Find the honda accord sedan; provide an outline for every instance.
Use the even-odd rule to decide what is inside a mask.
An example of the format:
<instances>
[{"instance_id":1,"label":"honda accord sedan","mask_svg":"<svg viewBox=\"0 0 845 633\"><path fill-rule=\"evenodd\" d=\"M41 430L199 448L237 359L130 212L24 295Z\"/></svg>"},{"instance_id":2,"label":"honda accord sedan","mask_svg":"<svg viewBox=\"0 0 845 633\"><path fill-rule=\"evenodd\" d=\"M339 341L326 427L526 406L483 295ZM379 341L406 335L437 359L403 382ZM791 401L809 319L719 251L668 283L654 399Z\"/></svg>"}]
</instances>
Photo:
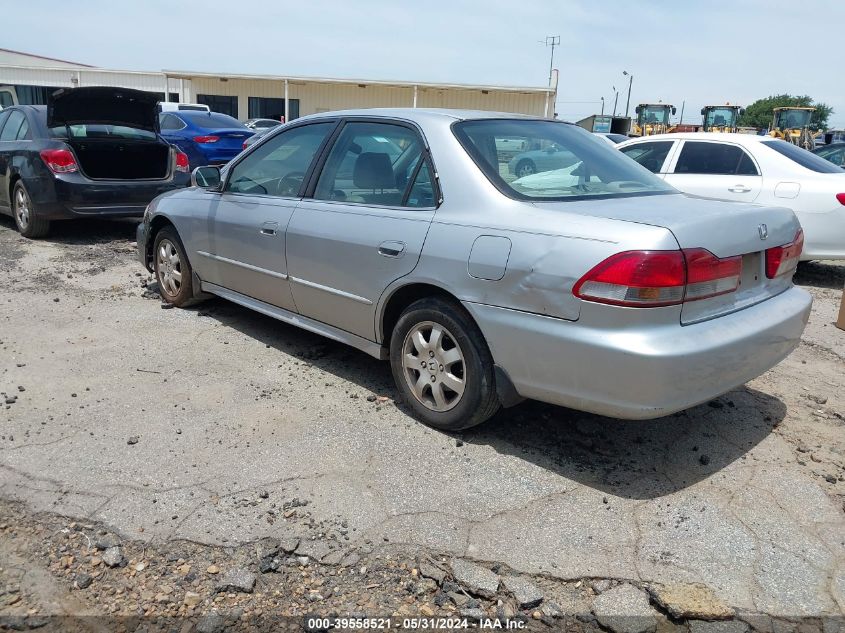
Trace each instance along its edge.
<instances>
[{"instance_id":1,"label":"honda accord sedan","mask_svg":"<svg viewBox=\"0 0 845 633\"><path fill-rule=\"evenodd\" d=\"M140 217L151 200L163 192L188 185L190 181L188 157L158 135L157 96L151 93L119 88L91 87L56 91L50 98L47 107L26 105L4 109L0 115L0 212L13 215L19 232L25 237L36 238L47 234L51 221L87 217Z\"/></svg>"},{"instance_id":2,"label":"honda accord sedan","mask_svg":"<svg viewBox=\"0 0 845 633\"><path fill-rule=\"evenodd\" d=\"M689 198L578 126L554 121L482 112L399 109L325 113L302 118L273 131L221 170L210 166L194 170L194 187L161 196L149 205L137 235L140 262L156 275L163 300L179 307L213 294L389 361L400 394L421 422L453 431L480 424L502 407L529 398L619 418L642 419L663 416L712 399L765 372L796 348L810 312L811 296L791 283L803 243L799 223L790 209ZM520 178L510 172L500 139L523 138L535 146L552 146L577 158L574 165Z\"/></svg>"}]
</instances>

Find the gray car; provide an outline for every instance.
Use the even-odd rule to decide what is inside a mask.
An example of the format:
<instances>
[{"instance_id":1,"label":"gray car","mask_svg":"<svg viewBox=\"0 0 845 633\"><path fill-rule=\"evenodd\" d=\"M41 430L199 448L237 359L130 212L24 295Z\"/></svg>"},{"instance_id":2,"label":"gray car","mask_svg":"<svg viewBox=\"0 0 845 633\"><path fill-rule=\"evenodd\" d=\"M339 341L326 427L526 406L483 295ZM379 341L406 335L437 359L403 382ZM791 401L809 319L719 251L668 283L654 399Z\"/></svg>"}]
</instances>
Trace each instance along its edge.
<instances>
[{"instance_id":1,"label":"gray car","mask_svg":"<svg viewBox=\"0 0 845 633\"><path fill-rule=\"evenodd\" d=\"M418 418L429 425L454 431L481 423L501 408L529 398L619 418L640 419L659 417L714 398L765 372L796 348L812 307L809 294L791 284L803 240L798 222L788 209L716 201L684 196L616 150L576 126L554 121L481 112L399 109L324 113L299 119L274 131L223 168L201 167L194 172L195 187L158 197L148 208L137 235L140 261L157 276L163 300L182 307L211 293L390 361L398 390ZM578 159L573 165L514 179L497 139L524 138L535 144L555 145Z\"/></svg>"}]
</instances>

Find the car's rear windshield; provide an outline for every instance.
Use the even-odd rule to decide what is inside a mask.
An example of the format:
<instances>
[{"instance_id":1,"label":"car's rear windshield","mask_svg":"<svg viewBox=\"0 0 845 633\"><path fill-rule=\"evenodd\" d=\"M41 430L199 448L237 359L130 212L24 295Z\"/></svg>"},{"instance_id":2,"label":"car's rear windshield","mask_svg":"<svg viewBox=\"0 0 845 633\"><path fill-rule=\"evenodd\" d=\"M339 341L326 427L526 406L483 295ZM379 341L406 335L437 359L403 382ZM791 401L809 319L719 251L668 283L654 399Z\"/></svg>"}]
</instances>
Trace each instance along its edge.
<instances>
[{"instance_id":1,"label":"car's rear windshield","mask_svg":"<svg viewBox=\"0 0 845 633\"><path fill-rule=\"evenodd\" d=\"M225 128L245 128L246 126L235 118L221 113L209 112L179 111L178 115L194 125L199 127L208 129Z\"/></svg>"},{"instance_id":2,"label":"car's rear windshield","mask_svg":"<svg viewBox=\"0 0 845 633\"><path fill-rule=\"evenodd\" d=\"M794 162L812 171L820 173L842 173L842 169L836 165L804 149L785 141L778 139L774 139L770 141L762 141L763 145L785 156Z\"/></svg>"},{"instance_id":3,"label":"car's rear windshield","mask_svg":"<svg viewBox=\"0 0 845 633\"><path fill-rule=\"evenodd\" d=\"M580 127L560 122L540 120L482 119L458 122L452 126L458 139L477 165L497 188L508 197L526 200L568 200L588 198L677 193L669 185L606 143Z\"/></svg>"},{"instance_id":4,"label":"car's rear windshield","mask_svg":"<svg viewBox=\"0 0 845 633\"><path fill-rule=\"evenodd\" d=\"M157 138L155 133L130 127L99 124L74 124L66 126L57 126L49 129L50 135L55 138L80 139L103 139L126 140L153 140Z\"/></svg>"}]
</instances>

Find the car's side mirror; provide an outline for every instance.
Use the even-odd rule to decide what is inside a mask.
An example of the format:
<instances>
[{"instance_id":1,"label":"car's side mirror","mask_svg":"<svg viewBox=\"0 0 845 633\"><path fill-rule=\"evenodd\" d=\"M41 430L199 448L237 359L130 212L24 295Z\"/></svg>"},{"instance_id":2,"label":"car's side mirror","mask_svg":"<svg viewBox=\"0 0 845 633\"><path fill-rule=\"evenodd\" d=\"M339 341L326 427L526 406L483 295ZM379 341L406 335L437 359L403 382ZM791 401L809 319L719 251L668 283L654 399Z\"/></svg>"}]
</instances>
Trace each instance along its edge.
<instances>
[{"instance_id":1,"label":"car's side mirror","mask_svg":"<svg viewBox=\"0 0 845 633\"><path fill-rule=\"evenodd\" d=\"M221 182L221 175L219 167L213 166L201 166L194 169L191 175L191 185L195 187L199 187L207 189L215 189L219 187Z\"/></svg>"}]
</instances>

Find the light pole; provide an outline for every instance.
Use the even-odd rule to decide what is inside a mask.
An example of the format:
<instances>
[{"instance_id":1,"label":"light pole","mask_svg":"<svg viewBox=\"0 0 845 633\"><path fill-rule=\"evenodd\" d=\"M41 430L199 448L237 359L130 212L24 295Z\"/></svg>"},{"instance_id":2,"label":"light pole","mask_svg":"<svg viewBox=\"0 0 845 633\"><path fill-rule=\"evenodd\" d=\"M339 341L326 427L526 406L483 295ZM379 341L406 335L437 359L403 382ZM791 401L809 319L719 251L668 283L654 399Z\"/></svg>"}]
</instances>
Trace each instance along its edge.
<instances>
[{"instance_id":1,"label":"light pole","mask_svg":"<svg viewBox=\"0 0 845 633\"><path fill-rule=\"evenodd\" d=\"M623 75L629 76L629 82L627 98L626 105L626 114L625 112L626 119L629 115L630 97L633 78L633 75L628 73L627 71L623 71Z\"/></svg>"},{"instance_id":2,"label":"light pole","mask_svg":"<svg viewBox=\"0 0 845 633\"><path fill-rule=\"evenodd\" d=\"M554 51L555 47L560 45L560 36L547 36L545 40L546 46L551 46L550 70L549 73L549 84L551 87L552 78Z\"/></svg>"},{"instance_id":3,"label":"light pole","mask_svg":"<svg viewBox=\"0 0 845 633\"><path fill-rule=\"evenodd\" d=\"M613 85L613 89L615 93L615 98L614 103L613 114L614 118L616 115L618 99L619 93L615 87Z\"/></svg>"},{"instance_id":4,"label":"light pole","mask_svg":"<svg viewBox=\"0 0 845 633\"><path fill-rule=\"evenodd\" d=\"M605 99L602 95L601 100L601 113L602 117L604 115L605 103Z\"/></svg>"}]
</instances>

